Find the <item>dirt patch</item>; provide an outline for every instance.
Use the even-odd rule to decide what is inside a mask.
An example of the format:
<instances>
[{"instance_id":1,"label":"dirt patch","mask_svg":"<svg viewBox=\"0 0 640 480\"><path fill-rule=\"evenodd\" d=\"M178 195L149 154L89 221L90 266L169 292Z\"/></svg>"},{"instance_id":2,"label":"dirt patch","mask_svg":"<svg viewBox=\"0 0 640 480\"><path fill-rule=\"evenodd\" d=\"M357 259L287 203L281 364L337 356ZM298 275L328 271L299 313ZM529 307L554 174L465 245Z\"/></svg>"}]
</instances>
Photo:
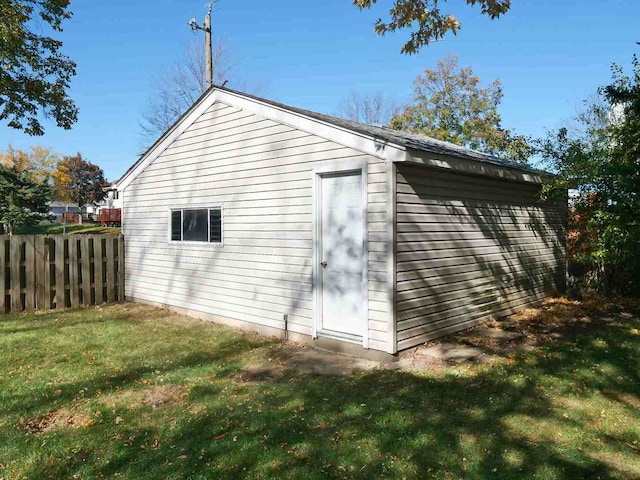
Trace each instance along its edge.
<instances>
[{"instance_id":1,"label":"dirt patch","mask_svg":"<svg viewBox=\"0 0 640 480\"><path fill-rule=\"evenodd\" d=\"M117 408L124 408L131 409L138 408L142 403L143 393L138 390L117 390L113 392L109 392L102 395L101 400L106 407L114 409Z\"/></svg>"},{"instance_id":2,"label":"dirt patch","mask_svg":"<svg viewBox=\"0 0 640 480\"><path fill-rule=\"evenodd\" d=\"M143 391L143 403L154 408L180 403L187 395L185 391L176 386L153 386Z\"/></svg>"},{"instance_id":3,"label":"dirt patch","mask_svg":"<svg viewBox=\"0 0 640 480\"><path fill-rule=\"evenodd\" d=\"M181 403L188 394L184 389L176 385L154 385L142 390L136 389L129 389L116 391L102 396L101 400L105 406L112 409L121 408L132 410L139 408L145 404L154 408Z\"/></svg>"},{"instance_id":4,"label":"dirt patch","mask_svg":"<svg viewBox=\"0 0 640 480\"><path fill-rule=\"evenodd\" d=\"M607 299L594 294L581 301L572 301L565 298L555 298L544 301L538 308L527 308L507 317L497 320L490 320L481 325L468 330L437 339L420 347L413 353L412 358L419 361L421 352L427 353L422 357L427 357L430 351L452 345L461 350L468 349L482 353L477 355L469 355L465 361L480 363L492 363L502 358L511 357L516 351L528 349L558 341L573 341L581 335L597 333L613 323L626 321L640 312L640 301L631 299ZM413 369L420 368L417 361L404 361ZM429 359L426 368L435 368L439 366ZM459 362L450 361L443 355L444 366Z\"/></svg>"},{"instance_id":5,"label":"dirt patch","mask_svg":"<svg viewBox=\"0 0 640 480\"><path fill-rule=\"evenodd\" d=\"M431 356L419 354L417 348L416 350L401 356L398 362L386 364L386 368L391 369L400 369L406 371L421 371L438 370L450 365L450 362Z\"/></svg>"},{"instance_id":6,"label":"dirt patch","mask_svg":"<svg viewBox=\"0 0 640 480\"><path fill-rule=\"evenodd\" d=\"M257 366L254 366L245 368L236 376L235 381L243 383L254 383L272 380L283 373L283 368L279 366L272 368L265 368Z\"/></svg>"},{"instance_id":7,"label":"dirt patch","mask_svg":"<svg viewBox=\"0 0 640 480\"><path fill-rule=\"evenodd\" d=\"M603 330L611 323L625 319L637 313L639 302L630 300L610 300L596 295L592 295L582 301L572 301L565 298L555 298L544 301L540 307L524 309L511 316L499 320L491 321L488 325L521 333L527 344L532 345L543 345L557 340L572 341L580 335L596 333Z\"/></svg>"},{"instance_id":8,"label":"dirt patch","mask_svg":"<svg viewBox=\"0 0 640 480\"><path fill-rule=\"evenodd\" d=\"M21 419L19 423L21 428L28 434L33 435L38 435L47 433L58 430L84 428L92 425L96 422L87 414L74 412L65 409L61 409L49 413L43 416L29 419Z\"/></svg>"}]
</instances>

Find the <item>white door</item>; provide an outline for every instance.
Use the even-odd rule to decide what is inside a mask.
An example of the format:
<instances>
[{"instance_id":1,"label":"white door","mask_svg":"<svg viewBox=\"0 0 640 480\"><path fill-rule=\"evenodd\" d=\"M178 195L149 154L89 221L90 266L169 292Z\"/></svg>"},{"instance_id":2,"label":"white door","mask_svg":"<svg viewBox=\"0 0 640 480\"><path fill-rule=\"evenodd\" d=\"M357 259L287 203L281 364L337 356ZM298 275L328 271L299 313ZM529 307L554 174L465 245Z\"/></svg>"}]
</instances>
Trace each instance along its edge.
<instances>
[{"instance_id":1,"label":"white door","mask_svg":"<svg viewBox=\"0 0 640 480\"><path fill-rule=\"evenodd\" d=\"M325 175L320 178L320 236L319 275L321 294L320 330L361 336L363 332L365 308L364 281L364 233L363 228L364 218L362 174L358 171Z\"/></svg>"}]
</instances>

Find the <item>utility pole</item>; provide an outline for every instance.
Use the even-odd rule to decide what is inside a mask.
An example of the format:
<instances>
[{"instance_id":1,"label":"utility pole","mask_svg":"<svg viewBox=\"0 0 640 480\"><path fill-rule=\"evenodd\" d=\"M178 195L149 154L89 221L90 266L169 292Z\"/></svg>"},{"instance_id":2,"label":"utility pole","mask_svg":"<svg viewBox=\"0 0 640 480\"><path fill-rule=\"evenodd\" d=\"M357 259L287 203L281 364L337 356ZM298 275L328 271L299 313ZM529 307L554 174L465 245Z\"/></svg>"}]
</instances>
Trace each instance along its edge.
<instances>
[{"instance_id":1,"label":"utility pole","mask_svg":"<svg viewBox=\"0 0 640 480\"><path fill-rule=\"evenodd\" d=\"M212 9L212 3L209 3L207 15L205 16L204 23L205 38L206 78L206 82L207 88L211 88L213 82L212 49L211 15Z\"/></svg>"},{"instance_id":2,"label":"utility pole","mask_svg":"<svg viewBox=\"0 0 640 480\"><path fill-rule=\"evenodd\" d=\"M202 26L198 25L194 17L188 22L193 31L198 30L203 30L205 33L205 81L207 89L211 88L213 81L213 72L212 49L212 38L211 21L212 5L219 0L214 0L208 4L208 11Z\"/></svg>"}]
</instances>

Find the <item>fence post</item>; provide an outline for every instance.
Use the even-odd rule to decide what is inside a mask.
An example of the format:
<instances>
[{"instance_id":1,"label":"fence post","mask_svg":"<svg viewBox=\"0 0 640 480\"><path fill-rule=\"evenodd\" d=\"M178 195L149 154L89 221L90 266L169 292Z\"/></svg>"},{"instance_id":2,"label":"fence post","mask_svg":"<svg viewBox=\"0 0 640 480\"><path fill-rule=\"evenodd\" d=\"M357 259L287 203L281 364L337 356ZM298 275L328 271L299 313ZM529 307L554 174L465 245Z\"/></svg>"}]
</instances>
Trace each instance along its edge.
<instances>
[{"instance_id":1,"label":"fence post","mask_svg":"<svg viewBox=\"0 0 640 480\"><path fill-rule=\"evenodd\" d=\"M117 236L118 252L118 301L124 302L125 298L125 268L124 245L124 239L122 235Z\"/></svg>"}]
</instances>

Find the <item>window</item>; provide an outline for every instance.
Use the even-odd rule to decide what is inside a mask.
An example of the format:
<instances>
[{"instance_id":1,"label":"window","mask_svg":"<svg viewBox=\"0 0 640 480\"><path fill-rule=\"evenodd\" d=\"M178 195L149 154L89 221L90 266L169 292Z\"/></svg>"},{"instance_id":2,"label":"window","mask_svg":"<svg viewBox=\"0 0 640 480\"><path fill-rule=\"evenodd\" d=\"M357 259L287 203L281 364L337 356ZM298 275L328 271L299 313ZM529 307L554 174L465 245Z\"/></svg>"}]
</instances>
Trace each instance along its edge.
<instances>
[{"instance_id":1,"label":"window","mask_svg":"<svg viewBox=\"0 0 640 480\"><path fill-rule=\"evenodd\" d=\"M119 199L119 192L117 190L113 190L113 192L112 199L116 200Z\"/></svg>"},{"instance_id":2,"label":"window","mask_svg":"<svg viewBox=\"0 0 640 480\"><path fill-rule=\"evenodd\" d=\"M172 242L195 242L222 243L222 208L198 208L196 209L183 209L171 211L170 227L170 238Z\"/></svg>"}]
</instances>

